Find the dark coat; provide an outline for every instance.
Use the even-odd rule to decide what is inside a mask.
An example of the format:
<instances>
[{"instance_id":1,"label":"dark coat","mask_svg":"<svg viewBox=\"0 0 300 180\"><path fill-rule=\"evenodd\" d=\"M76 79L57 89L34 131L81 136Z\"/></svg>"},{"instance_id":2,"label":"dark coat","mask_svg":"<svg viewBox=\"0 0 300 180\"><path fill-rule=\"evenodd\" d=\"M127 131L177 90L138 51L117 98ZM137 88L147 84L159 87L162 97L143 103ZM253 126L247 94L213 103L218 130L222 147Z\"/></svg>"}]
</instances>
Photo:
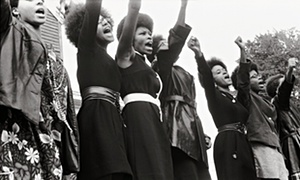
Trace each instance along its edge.
<instances>
[{"instance_id":1,"label":"dark coat","mask_svg":"<svg viewBox=\"0 0 300 180\"><path fill-rule=\"evenodd\" d=\"M292 83L286 82L285 80L279 88L278 93L274 98L273 102L276 107L278 116L277 122L277 126L281 143L282 148L285 159L286 165L291 175L300 172L300 112L296 105L290 102L290 98L294 83L294 79Z\"/></svg>"},{"instance_id":2,"label":"dark coat","mask_svg":"<svg viewBox=\"0 0 300 180\"><path fill-rule=\"evenodd\" d=\"M31 26L26 25L21 19L16 18L11 15L11 10L9 0L1 0L1 21L0 25L1 37L0 82L0 105L13 108L22 111L25 116L33 123L38 124L39 120L39 114L41 102L40 97L42 83L45 70L46 60L47 56L46 49L40 38L36 33Z\"/></svg>"},{"instance_id":3,"label":"dark coat","mask_svg":"<svg viewBox=\"0 0 300 180\"><path fill-rule=\"evenodd\" d=\"M40 112L43 113L44 104L41 103L42 95L42 85L45 81L45 77L47 58L48 57L47 50L40 37L31 26L28 25L20 19L12 16L9 0L1 0L1 21L0 25L1 37L0 82L0 105L10 108L20 110L26 118L28 120L36 125L40 124ZM65 124L68 124L68 127L64 126L61 135L61 142L62 152L61 160L65 173L76 172L79 170L78 161L78 130L72 93L68 79L64 86L54 90L63 92L65 87L68 87L68 92L64 97L67 102L67 105L64 110L65 112ZM62 116L57 115L59 119Z\"/></svg>"},{"instance_id":4,"label":"dark coat","mask_svg":"<svg viewBox=\"0 0 300 180\"><path fill-rule=\"evenodd\" d=\"M168 40L168 49L159 51L157 55L157 61L158 73L160 76L164 86L160 98L162 105L163 118L169 138L173 147L177 147L191 157L199 161L204 162L208 167L208 163L206 150L205 137L200 119L197 114L195 99L196 95L194 80L194 77L181 67L174 65L180 53L191 30L191 26L185 25L187 26L176 26L170 30Z\"/></svg>"},{"instance_id":5,"label":"dark coat","mask_svg":"<svg viewBox=\"0 0 300 180\"><path fill-rule=\"evenodd\" d=\"M249 109L250 114L247 123L248 137L249 141L254 142L258 142L263 144L267 146L275 147L280 149L280 146L279 137L276 129L277 113L274 105L269 101L258 94L252 91L250 93L251 101Z\"/></svg>"},{"instance_id":6,"label":"dark coat","mask_svg":"<svg viewBox=\"0 0 300 180\"><path fill-rule=\"evenodd\" d=\"M204 89L208 105L208 107L217 128L219 128L225 125L235 123L240 123L245 124L249 116L248 110L244 107L244 103L249 100L249 69L250 67L248 63L241 64L238 74L238 93L236 98L227 92L224 92L215 87L215 82L211 70L206 62L204 55L200 57L196 56L198 66L199 76L202 80L201 84ZM243 134L237 131L232 131L219 132L214 143L214 160L218 179L221 180L235 179L252 180L256 179L255 169L252 151L249 143L245 134Z\"/></svg>"}]
</instances>

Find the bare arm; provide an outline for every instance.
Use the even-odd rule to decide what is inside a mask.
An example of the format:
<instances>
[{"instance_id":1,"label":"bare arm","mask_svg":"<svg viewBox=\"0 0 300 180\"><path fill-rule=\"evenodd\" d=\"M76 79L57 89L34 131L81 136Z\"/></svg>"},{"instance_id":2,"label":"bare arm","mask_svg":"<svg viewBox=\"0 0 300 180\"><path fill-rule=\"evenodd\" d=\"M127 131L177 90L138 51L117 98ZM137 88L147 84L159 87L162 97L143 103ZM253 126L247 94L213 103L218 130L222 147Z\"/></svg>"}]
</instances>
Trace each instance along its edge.
<instances>
[{"instance_id":1,"label":"bare arm","mask_svg":"<svg viewBox=\"0 0 300 180\"><path fill-rule=\"evenodd\" d=\"M129 2L128 11L127 15L125 19L122 31L120 38L116 56L117 58L117 63L121 68L125 68L129 67L132 63L131 58L134 54L132 44L134 37L136 27L138 18L139 11L141 6L141 0L130 0Z\"/></svg>"},{"instance_id":2,"label":"bare arm","mask_svg":"<svg viewBox=\"0 0 300 180\"><path fill-rule=\"evenodd\" d=\"M180 25L181 26L185 26L186 11L188 0L181 0L181 6L177 21L175 25L176 26Z\"/></svg>"},{"instance_id":3,"label":"bare arm","mask_svg":"<svg viewBox=\"0 0 300 180\"><path fill-rule=\"evenodd\" d=\"M168 49L163 51L158 52L157 55L158 65L160 74L164 74L167 75L170 73L174 63L176 62L181 52L187 38L191 30L191 27L185 24L185 17L187 4L188 0L181 0L181 6L177 21L173 28L169 31L168 42Z\"/></svg>"}]
</instances>

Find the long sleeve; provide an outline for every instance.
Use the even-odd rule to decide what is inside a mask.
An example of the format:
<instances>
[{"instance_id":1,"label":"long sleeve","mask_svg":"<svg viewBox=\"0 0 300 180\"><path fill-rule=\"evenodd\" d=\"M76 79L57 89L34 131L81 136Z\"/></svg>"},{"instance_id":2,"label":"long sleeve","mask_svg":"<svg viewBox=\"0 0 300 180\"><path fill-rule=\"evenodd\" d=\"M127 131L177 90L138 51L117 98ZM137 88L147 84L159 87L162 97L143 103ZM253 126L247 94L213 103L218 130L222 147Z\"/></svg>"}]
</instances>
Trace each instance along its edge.
<instances>
[{"instance_id":1,"label":"long sleeve","mask_svg":"<svg viewBox=\"0 0 300 180\"><path fill-rule=\"evenodd\" d=\"M238 93L237 98L240 103L245 107L248 109L249 109L250 103L250 78L249 76L250 66L252 64L248 63L240 63L240 67L237 74L237 87Z\"/></svg>"},{"instance_id":2,"label":"long sleeve","mask_svg":"<svg viewBox=\"0 0 300 180\"><path fill-rule=\"evenodd\" d=\"M79 42L78 47L81 49L90 49L95 45L96 39L98 22L100 14L101 7L101 3L102 4L100 0L87 0L86 3L85 8L86 6L85 15L81 31L79 37Z\"/></svg>"},{"instance_id":3,"label":"long sleeve","mask_svg":"<svg viewBox=\"0 0 300 180\"><path fill-rule=\"evenodd\" d=\"M283 82L280 86L279 88L277 97L274 98L277 98L279 107L282 110L289 110L290 108L290 99L291 93L293 89L295 80L295 79L294 75L293 78L292 83L290 83L285 80Z\"/></svg>"},{"instance_id":4,"label":"long sleeve","mask_svg":"<svg viewBox=\"0 0 300 180\"><path fill-rule=\"evenodd\" d=\"M200 84L203 86L208 104L209 109L212 115L218 110L218 104L216 96L216 90L212 73L210 69L207 64L206 60L205 60L204 56L200 56L202 57L196 57L197 65L198 65L199 79L202 83ZM201 81L200 79L201 77Z\"/></svg>"},{"instance_id":5,"label":"long sleeve","mask_svg":"<svg viewBox=\"0 0 300 180\"><path fill-rule=\"evenodd\" d=\"M0 27L1 34L2 33L8 28L10 23L11 23L12 19L10 3L10 0L1 0L1 7L0 5L1 10ZM2 38L2 35L1 36Z\"/></svg>"},{"instance_id":6,"label":"long sleeve","mask_svg":"<svg viewBox=\"0 0 300 180\"><path fill-rule=\"evenodd\" d=\"M179 55L181 52L187 38L192 28L188 25L184 26L176 26L169 31L168 44L168 50L159 51L157 55L158 61L159 75L164 76L170 73L173 65L176 61L178 59Z\"/></svg>"},{"instance_id":7,"label":"long sleeve","mask_svg":"<svg viewBox=\"0 0 300 180\"><path fill-rule=\"evenodd\" d=\"M187 26L176 26L169 31L168 44L168 49L166 50L159 51L157 55L158 74L159 74L164 85L161 95L162 96L169 93L166 91L169 91L172 86L171 80L172 76L172 69L174 64L178 58L181 52L187 38L191 30L191 26L185 25Z\"/></svg>"}]
</instances>

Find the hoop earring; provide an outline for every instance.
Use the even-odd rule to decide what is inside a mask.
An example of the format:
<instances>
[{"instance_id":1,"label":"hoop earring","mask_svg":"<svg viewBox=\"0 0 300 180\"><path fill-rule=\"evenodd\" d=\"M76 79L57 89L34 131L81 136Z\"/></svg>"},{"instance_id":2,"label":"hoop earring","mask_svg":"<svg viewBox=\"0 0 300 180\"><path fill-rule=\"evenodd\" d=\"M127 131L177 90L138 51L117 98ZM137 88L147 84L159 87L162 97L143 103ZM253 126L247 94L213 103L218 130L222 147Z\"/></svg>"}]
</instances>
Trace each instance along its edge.
<instances>
[{"instance_id":1,"label":"hoop earring","mask_svg":"<svg viewBox=\"0 0 300 180\"><path fill-rule=\"evenodd\" d=\"M17 8L13 8L12 11L12 15L16 17L19 17L20 13L19 13Z\"/></svg>"}]
</instances>

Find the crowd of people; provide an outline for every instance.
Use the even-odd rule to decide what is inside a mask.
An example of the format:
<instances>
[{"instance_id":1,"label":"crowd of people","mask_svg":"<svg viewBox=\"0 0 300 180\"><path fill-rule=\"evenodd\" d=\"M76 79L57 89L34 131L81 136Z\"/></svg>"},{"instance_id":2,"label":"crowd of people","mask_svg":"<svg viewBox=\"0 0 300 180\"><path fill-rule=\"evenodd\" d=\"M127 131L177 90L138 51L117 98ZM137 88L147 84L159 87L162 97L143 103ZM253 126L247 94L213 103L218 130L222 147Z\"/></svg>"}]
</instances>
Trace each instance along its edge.
<instances>
[{"instance_id":1,"label":"crowd of people","mask_svg":"<svg viewBox=\"0 0 300 180\"><path fill-rule=\"evenodd\" d=\"M107 46L114 41L113 29L114 21L108 11L102 7L102 0L88 0L83 4L71 3L66 12L65 24L67 37L77 49L77 76L82 102L79 112L75 113L73 96L69 78L61 58L56 55L51 45L44 43L41 33L41 27L46 21L46 8L43 0L1 0L1 18L0 23L1 39L0 86L0 179L8 179L37 180L41 179L124 180L211 180L206 152L213 145L210 138L205 132L197 112L195 83L200 83L204 90L209 110L218 131L213 148L214 163L218 180L300 180L300 110L289 101L295 81L294 71L298 65L298 60L295 56L287 59L288 65L286 74L278 74L263 80L254 59L248 57L245 43L240 36L234 41L240 51L239 64L230 76L225 64L218 58L205 59L198 38L193 36L187 40L192 27L185 22L188 0L181 0L181 5L175 25L171 28L167 39L158 34L152 35L154 21L150 16L139 12L142 4L142 0L129 0L127 15L118 23L117 30L118 47L114 58L107 53ZM186 70L175 64L186 42L191 53L195 53L199 82L195 82L194 77ZM261 93L266 92L268 97Z\"/></svg>"}]
</instances>

